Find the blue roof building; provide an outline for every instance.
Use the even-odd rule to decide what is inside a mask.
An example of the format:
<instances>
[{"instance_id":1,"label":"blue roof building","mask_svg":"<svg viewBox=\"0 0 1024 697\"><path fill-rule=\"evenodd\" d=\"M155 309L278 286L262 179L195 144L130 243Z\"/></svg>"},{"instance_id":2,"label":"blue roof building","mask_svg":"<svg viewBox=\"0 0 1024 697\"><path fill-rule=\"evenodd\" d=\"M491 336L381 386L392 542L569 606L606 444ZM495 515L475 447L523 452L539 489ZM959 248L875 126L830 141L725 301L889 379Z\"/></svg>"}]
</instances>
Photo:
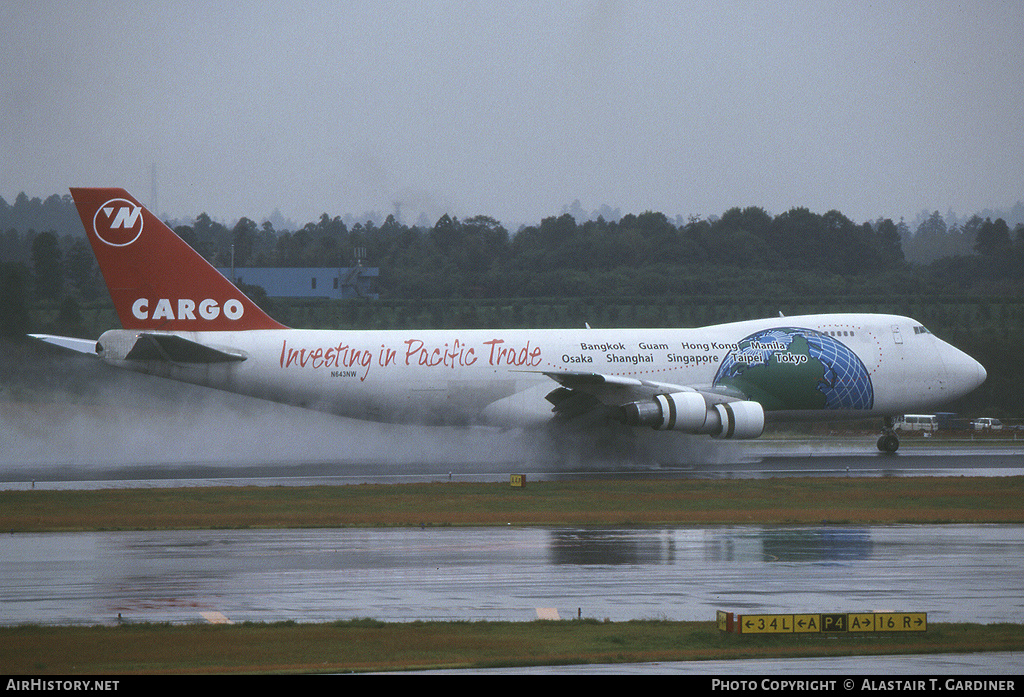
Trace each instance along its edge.
<instances>
[{"instance_id":1,"label":"blue roof building","mask_svg":"<svg viewBox=\"0 0 1024 697\"><path fill-rule=\"evenodd\" d=\"M364 267L330 268L250 267L246 268L218 268L219 272L233 282L258 286L264 289L269 297L352 299L361 298L376 299L380 296L374 290L375 279L379 276L379 269Z\"/></svg>"}]
</instances>

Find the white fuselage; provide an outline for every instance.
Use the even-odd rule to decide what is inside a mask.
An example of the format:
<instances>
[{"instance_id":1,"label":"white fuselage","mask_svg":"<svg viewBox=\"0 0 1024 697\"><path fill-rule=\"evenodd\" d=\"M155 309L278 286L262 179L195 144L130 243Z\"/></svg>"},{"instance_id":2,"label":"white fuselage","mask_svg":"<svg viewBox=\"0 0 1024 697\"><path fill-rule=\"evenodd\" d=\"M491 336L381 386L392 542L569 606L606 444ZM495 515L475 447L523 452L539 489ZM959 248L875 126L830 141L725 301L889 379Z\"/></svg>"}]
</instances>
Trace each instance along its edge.
<instances>
[{"instance_id":1,"label":"white fuselage","mask_svg":"<svg viewBox=\"0 0 1024 697\"><path fill-rule=\"evenodd\" d=\"M743 341L773 328L797 328L832 338L857 357L867 376L870 399L851 406L837 404L809 409L804 402L767 401L764 406L770 417L843 418L925 411L968 393L985 379L985 370L969 356L924 330L919 323L906 317L868 314L829 314L754 320L689 329L411 330L259 330L228 332L177 332L179 336L212 347L241 353L245 361L204 364L176 364L160 361L124 360L139 332L115 329L101 336L102 356L112 364L160 376L357 418L389 421L488 422L504 425L530 425L551 418L551 406L543 396L558 386L545 372L596 373L695 388L713 388L726 360L736 361ZM807 363L805 355L777 351L773 362Z\"/></svg>"}]
</instances>

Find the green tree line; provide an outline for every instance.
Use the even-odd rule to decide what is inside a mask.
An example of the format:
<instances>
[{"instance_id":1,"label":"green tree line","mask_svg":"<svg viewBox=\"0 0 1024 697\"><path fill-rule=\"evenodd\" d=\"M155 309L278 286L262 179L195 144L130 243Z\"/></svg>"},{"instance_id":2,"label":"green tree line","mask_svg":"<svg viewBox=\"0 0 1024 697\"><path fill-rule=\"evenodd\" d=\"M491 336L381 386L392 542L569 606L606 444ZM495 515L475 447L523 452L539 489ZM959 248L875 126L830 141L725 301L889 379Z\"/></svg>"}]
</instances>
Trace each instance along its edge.
<instances>
[{"instance_id":1,"label":"green tree line","mask_svg":"<svg viewBox=\"0 0 1024 697\"><path fill-rule=\"evenodd\" d=\"M498 220L482 215L461 219L444 214L432 227L403 225L389 215L383 223L347 223L327 214L295 231L277 231L269 221L260 225L246 217L229 227L202 214L188 224L174 225L175 231L215 266L343 267L352 265L357 255L381 270L377 291L386 299L707 295L746 291L756 282L768 293L795 292L828 297L849 292L898 291L909 293L1019 293L1024 272L1024 223L1011 230L1005 220L972 218L961 227L948 228L937 212L923 221L908 243L904 224L885 219L857 224L836 210L821 215L799 207L774 216L757 207L729 209L719 217L675 222L660 212L631 213L616 220L577 220L568 213L548 218L510 234ZM60 226L40 232L9 227L0 236L0 257L10 284L24 279L28 301L68 298L87 303L106 296L70 197L50 197L43 202L20 195L14 207L0 200L0 224L20 209L20 219ZM946 253L927 264L907 262L904 245L926 243Z\"/></svg>"}]
</instances>

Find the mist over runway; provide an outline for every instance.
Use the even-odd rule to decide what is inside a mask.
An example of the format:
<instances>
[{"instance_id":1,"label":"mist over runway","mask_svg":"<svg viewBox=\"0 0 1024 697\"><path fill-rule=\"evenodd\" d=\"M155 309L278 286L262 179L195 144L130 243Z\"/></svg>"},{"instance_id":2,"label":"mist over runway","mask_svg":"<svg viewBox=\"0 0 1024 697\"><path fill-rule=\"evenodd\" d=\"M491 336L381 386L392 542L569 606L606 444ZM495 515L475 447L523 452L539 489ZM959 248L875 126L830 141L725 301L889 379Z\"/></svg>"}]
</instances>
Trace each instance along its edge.
<instances>
[{"instance_id":1,"label":"mist over runway","mask_svg":"<svg viewBox=\"0 0 1024 697\"><path fill-rule=\"evenodd\" d=\"M0 489L66 489L145 488L196 486L292 486L347 485L364 483L473 482L506 481L511 474L525 474L529 481L560 480L718 478L762 478L771 477L1020 476L1024 471L1024 455L1020 451L994 452L981 449L974 452L949 451L892 455L850 453L848 448L812 455L758 455L752 451L737 461L686 467L646 466L560 469L503 461L475 462L410 462L401 464L373 462L157 463L82 466L69 464L0 466Z\"/></svg>"},{"instance_id":2,"label":"mist over runway","mask_svg":"<svg viewBox=\"0 0 1024 697\"><path fill-rule=\"evenodd\" d=\"M631 440L554 437L531 431L382 424L354 420L113 369L85 356L39 355L34 348L4 357L4 396L0 408L0 486L18 488L35 480L38 486L155 486L271 483L283 484L433 481L448 478L494 480L521 472L536 480L551 477L738 477L832 475L886 476L944 474L1019 475L1024 467L1024 441L991 446L984 443L927 444L909 439L895 456L876 452L875 435L748 441L719 441L702 436L642 431Z\"/></svg>"}]
</instances>

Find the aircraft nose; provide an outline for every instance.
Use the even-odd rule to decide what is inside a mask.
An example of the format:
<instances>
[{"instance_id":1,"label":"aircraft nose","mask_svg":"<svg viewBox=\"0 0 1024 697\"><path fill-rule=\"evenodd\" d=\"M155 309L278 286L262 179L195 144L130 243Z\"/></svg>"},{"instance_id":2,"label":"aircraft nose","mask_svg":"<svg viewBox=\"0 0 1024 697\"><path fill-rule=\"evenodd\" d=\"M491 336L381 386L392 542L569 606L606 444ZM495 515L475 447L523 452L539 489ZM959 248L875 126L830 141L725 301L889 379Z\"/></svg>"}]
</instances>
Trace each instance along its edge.
<instances>
[{"instance_id":1,"label":"aircraft nose","mask_svg":"<svg viewBox=\"0 0 1024 697\"><path fill-rule=\"evenodd\" d=\"M944 361L946 366L953 389L963 395L970 393L984 383L987 378L987 372L983 365L969 355L951 346L952 351L948 351Z\"/></svg>"},{"instance_id":2,"label":"aircraft nose","mask_svg":"<svg viewBox=\"0 0 1024 697\"><path fill-rule=\"evenodd\" d=\"M987 377L987 371L981 363L973 360L976 370L976 381L975 388L978 387L986 381Z\"/></svg>"}]
</instances>

